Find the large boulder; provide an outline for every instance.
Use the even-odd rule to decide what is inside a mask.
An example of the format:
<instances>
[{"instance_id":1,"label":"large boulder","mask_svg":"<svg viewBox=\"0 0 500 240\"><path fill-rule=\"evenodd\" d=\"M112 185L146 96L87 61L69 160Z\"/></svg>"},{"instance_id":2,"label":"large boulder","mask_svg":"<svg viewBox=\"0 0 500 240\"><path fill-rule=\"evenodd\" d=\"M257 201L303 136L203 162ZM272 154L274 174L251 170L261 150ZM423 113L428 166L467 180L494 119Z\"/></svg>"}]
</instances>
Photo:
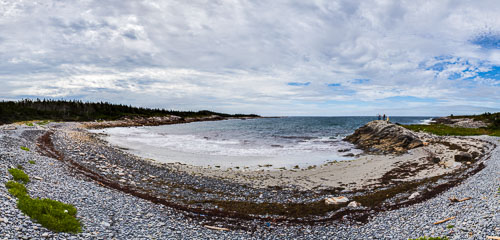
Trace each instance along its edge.
<instances>
[{"instance_id":1,"label":"large boulder","mask_svg":"<svg viewBox=\"0 0 500 240\"><path fill-rule=\"evenodd\" d=\"M392 153L399 154L406 153L407 150L422 146L424 144L415 133L405 128L389 122L380 120L376 120L368 123L355 131L352 135L346 137L345 140L354 144L358 147L368 152L377 153Z\"/></svg>"}]
</instances>

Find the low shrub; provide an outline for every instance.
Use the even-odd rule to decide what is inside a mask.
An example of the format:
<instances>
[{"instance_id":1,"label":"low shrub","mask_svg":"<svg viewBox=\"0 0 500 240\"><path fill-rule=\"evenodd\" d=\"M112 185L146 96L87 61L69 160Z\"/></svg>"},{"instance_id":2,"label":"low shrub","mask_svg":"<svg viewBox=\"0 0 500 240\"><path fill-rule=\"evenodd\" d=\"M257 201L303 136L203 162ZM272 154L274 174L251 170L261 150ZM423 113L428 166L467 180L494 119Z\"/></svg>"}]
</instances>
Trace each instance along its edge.
<instances>
[{"instance_id":1,"label":"low shrub","mask_svg":"<svg viewBox=\"0 0 500 240\"><path fill-rule=\"evenodd\" d=\"M81 224L79 220L75 218L77 211L74 206L50 199L35 199L28 197L19 198L17 206L24 213L35 220L43 226L50 230L57 232L67 232L76 233L81 232Z\"/></svg>"},{"instance_id":2,"label":"low shrub","mask_svg":"<svg viewBox=\"0 0 500 240\"><path fill-rule=\"evenodd\" d=\"M500 136L500 129L484 128L469 128L453 127L441 124L433 124L429 125L401 125L404 127L413 131L422 131L432 133L436 135L443 136L468 136L481 135Z\"/></svg>"},{"instance_id":3,"label":"low shrub","mask_svg":"<svg viewBox=\"0 0 500 240\"><path fill-rule=\"evenodd\" d=\"M11 175L12 175L14 180L19 182L19 181L25 184L29 182L30 182L29 176L22 170L20 169L12 168L8 170Z\"/></svg>"},{"instance_id":4,"label":"low shrub","mask_svg":"<svg viewBox=\"0 0 500 240\"><path fill-rule=\"evenodd\" d=\"M82 231L80 221L76 218L77 210L73 205L63 203L55 200L47 199L31 198L27 192L25 185L23 183L29 182L29 177L23 170L13 168L9 170L15 181L8 181L5 185L10 194L18 198L17 206L21 211L48 229L57 232L64 232L77 233Z\"/></svg>"},{"instance_id":5,"label":"low shrub","mask_svg":"<svg viewBox=\"0 0 500 240\"><path fill-rule=\"evenodd\" d=\"M24 184L19 183L14 181L8 181L5 185L11 195L15 196L17 198L27 197L27 190Z\"/></svg>"}]
</instances>

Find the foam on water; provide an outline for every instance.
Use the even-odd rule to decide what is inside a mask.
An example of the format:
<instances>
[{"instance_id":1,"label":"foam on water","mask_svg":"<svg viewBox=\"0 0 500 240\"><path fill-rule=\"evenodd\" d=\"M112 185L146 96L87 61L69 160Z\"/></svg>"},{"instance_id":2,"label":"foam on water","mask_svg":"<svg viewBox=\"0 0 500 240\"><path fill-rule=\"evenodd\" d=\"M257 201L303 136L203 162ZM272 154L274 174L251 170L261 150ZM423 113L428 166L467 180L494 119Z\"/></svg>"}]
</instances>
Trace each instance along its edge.
<instances>
[{"instance_id":1,"label":"foam on water","mask_svg":"<svg viewBox=\"0 0 500 240\"><path fill-rule=\"evenodd\" d=\"M318 165L335 160L339 161L352 159L352 157L341 156L349 153L360 154L360 150L354 148L352 144L342 141L343 137L351 133L358 127L374 119L367 117L319 118L310 117L306 118L295 118L240 120L232 120L212 122L201 122L150 127L122 127L91 131L106 134L106 140L112 144L127 149L134 154L164 162L178 162L202 166L241 167L253 167L270 164L275 168L296 166ZM401 118L401 123L412 123L424 120L426 118ZM349 149L348 151L339 153L339 149ZM390 117L394 121L398 119Z\"/></svg>"}]
</instances>

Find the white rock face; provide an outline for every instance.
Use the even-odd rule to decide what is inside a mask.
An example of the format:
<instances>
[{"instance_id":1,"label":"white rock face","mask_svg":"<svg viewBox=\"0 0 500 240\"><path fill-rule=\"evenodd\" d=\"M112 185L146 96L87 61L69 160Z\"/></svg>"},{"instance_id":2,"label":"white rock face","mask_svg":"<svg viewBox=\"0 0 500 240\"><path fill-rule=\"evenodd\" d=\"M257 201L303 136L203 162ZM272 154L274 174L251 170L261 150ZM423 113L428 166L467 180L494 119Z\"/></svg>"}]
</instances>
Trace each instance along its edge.
<instances>
[{"instance_id":1,"label":"white rock face","mask_svg":"<svg viewBox=\"0 0 500 240\"><path fill-rule=\"evenodd\" d=\"M326 198L325 200L325 204L329 205L334 204L346 203L350 201L349 200L347 197L343 196L338 196L340 197L336 197Z\"/></svg>"}]
</instances>

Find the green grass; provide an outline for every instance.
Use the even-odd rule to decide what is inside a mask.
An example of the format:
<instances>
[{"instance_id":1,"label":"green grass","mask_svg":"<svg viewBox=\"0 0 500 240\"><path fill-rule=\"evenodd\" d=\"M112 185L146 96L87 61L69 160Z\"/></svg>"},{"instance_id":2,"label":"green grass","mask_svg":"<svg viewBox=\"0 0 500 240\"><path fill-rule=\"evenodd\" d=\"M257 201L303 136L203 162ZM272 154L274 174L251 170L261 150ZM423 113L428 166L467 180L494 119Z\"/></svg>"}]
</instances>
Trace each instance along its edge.
<instances>
[{"instance_id":1,"label":"green grass","mask_svg":"<svg viewBox=\"0 0 500 240\"><path fill-rule=\"evenodd\" d=\"M30 182L29 176L22 170L20 169L12 168L8 170L11 175L12 175L14 180L18 182L21 182L25 184L29 182Z\"/></svg>"},{"instance_id":2,"label":"green grass","mask_svg":"<svg viewBox=\"0 0 500 240\"><path fill-rule=\"evenodd\" d=\"M30 160L29 163L30 164L34 164L37 163L33 160Z\"/></svg>"},{"instance_id":3,"label":"green grass","mask_svg":"<svg viewBox=\"0 0 500 240\"><path fill-rule=\"evenodd\" d=\"M404 127L413 131L422 131L432 133L436 135L443 136L453 135L454 136L466 136L481 135L500 136L500 129L482 128L466 128L452 127L441 124L434 124L430 125L401 125Z\"/></svg>"},{"instance_id":4,"label":"green grass","mask_svg":"<svg viewBox=\"0 0 500 240\"><path fill-rule=\"evenodd\" d=\"M411 239L408 240L449 240L449 238L447 237L419 237L421 238Z\"/></svg>"},{"instance_id":5,"label":"green grass","mask_svg":"<svg viewBox=\"0 0 500 240\"><path fill-rule=\"evenodd\" d=\"M26 147L22 146L20 148L25 151L30 151L30 149Z\"/></svg>"},{"instance_id":6,"label":"green grass","mask_svg":"<svg viewBox=\"0 0 500 240\"><path fill-rule=\"evenodd\" d=\"M451 229L454 228L454 225L450 224L446 226L447 229Z\"/></svg>"},{"instance_id":7,"label":"green grass","mask_svg":"<svg viewBox=\"0 0 500 240\"><path fill-rule=\"evenodd\" d=\"M15 196L18 200L17 205L21 211L49 230L57 232L64 232L77 233L82 231L81 222L76 218L77 210L74 206L60 202L55 200L47 199L31 198L28 193L24 183L29 182L29 177L22 170L13 168L9 170L15 181L8 181L5 185L11 195Z\"/></svg>"},{"instance_id":8,"label":"green grass","mask_svg":"<svg viewBox=\"0 0 500 240\"><path fill-rule=\"evenodd\" d=\"M32 127L35 125L31 122L26 123L26 125Z\"/></svg>"}]
</instances>

